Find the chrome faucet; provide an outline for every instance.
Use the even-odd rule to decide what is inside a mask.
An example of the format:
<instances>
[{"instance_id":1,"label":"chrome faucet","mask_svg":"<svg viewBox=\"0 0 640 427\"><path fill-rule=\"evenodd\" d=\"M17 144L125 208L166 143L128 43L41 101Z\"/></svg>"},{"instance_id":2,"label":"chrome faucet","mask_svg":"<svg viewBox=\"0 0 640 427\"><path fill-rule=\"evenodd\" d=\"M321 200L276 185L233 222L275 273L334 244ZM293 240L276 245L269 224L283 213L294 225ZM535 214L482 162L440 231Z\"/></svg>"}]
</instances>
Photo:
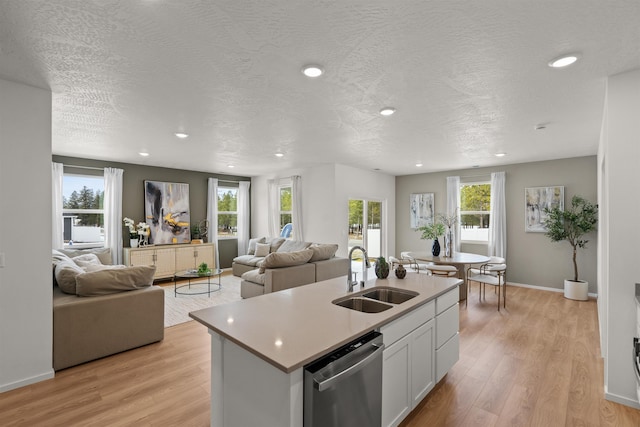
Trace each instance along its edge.
<instances>
[{"instance_id":1,"label":"chrome faucet","mask_svg":"<svg viewBox=\"0 0 640 427\"><path fill-rule=\"evenodd\" d=\"M347 292L352 292L354 286L360 284L362 288L365 286L367 279L367 269L371 266L369 262L366 250L360 246L353 246L349 252L348 258L349 260L349 264L347 282ZM359 283L357 280L353 280L352 277L354 273L352 271L352 255L355 250L360 250L363 255L363 264L362 279ZM357 275L357 271L355 274Z\"/></svg>"}]
</instances>

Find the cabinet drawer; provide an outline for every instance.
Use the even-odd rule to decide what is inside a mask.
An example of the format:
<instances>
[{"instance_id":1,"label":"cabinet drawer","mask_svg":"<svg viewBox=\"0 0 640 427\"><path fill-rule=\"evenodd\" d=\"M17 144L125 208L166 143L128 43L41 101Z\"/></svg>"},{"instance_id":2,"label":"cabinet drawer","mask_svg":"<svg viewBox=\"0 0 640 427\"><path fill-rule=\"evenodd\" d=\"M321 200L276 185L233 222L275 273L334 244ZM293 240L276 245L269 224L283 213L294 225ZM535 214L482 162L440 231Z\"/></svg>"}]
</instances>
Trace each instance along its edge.
<instances>
[{"instance_id":1,"label":"cabinet drawer","mask_svg":"<svg viewBox=\"0 0 640 427\"><path fill-rule=\"evenodd\" d=\"M385 346L389 346L421 325L433 318L435 313L435 301L430 301L405 315L380 328L380 331L383 335L383 341Z\"/></svg>"},{"instance_id":2,"label":"cabinet drawer","mask_svg":"<svg viewBox=\"0 0 640 427\"><path fill-rule=\"evenodd\" d=\"M455 288L440 296L436 300L436 314L439 314L443 312L453 305L458 303L459 297L459 293L458 288Z\"/></svg>"},{"instance_id":3,"label":"cabinet drawer","mask_svg":"<svg viewBox=\"0 0 640 427\"><path fill-rule=\"evenodd\" d=\"M443 346L436 350L436 383L440 381L459 359L459 334L458 333L443 345Z\"/></svg>"},{"instance_id":4,"label":"cabinet drawer","mask_svg":"<svg viewBox=\"0 0 640 427\"><path fill-rule=\"evenodd\" d=\"M446 342L458 332L459 328L459 307L457 302L456 304L448 309L444 312L436 316L436 349L441 347Z\"/></svg>"}]
</instances>

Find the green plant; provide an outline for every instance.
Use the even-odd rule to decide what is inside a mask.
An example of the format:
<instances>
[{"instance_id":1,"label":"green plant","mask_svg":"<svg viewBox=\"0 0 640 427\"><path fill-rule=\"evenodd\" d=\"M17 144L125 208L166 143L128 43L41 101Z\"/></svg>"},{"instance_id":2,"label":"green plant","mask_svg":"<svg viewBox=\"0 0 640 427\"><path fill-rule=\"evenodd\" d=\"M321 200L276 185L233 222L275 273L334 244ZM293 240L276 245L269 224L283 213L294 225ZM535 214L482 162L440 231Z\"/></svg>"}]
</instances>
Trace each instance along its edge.
<instances>
[{"instance_id":1,"label":"green plant","mask_svg":"<svg viewBox=\"0 0 640 427\"><path fill-rule=\"evenodd\" d=\"M577 195L571 199L571 207L563 211L558 207L543 209L548 216L543 222L547 229L546 235L554 242L566 240L571 246L573 250L574 281L578 281L577 252L577 248L585 248L587 241L582 237L595 229L598 217L598 206Z\"/></svg>"},{"instance_id":2,"label":"green plant","mask_svg":"<svg viewBox=\"0 0 640 427\"><path fill-rule=\"evenodd\" d=\"M202 262L198 267L198 269L197 273L200 275L205 275L209 273L209 269L207 263Z\"/></svg>"},{"instance_id":3,"label":"green plant","mask_svg":"<svg viewBox=\"0 0 640 427\"><path fill-rule=\"evenodd\" d=\"M445 234L445 225L439 222L434 221L434 223L425 225L418 228L415 230L421 232L421 239L429 239L434 240L441 236Z\"/></svg>"},{"instance_id":4,"label":"green plant","mask_svg":"<svg viewBox=\"0 0 640 427\"><path fill-rule=\"evenodd\" d=\"M200 237L200 228L198 224L194 224L196 225L191 226L191 235L192 239L199 239Z\"/></svg>"}]
</instances>

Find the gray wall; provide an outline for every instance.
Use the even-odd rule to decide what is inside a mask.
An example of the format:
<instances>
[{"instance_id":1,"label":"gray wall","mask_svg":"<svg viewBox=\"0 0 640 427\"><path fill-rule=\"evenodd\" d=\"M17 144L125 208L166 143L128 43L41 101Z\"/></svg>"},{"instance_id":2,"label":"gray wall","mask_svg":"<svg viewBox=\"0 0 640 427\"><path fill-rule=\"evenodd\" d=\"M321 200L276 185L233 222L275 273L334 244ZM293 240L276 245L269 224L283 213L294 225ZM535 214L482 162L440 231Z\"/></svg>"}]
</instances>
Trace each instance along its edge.
<instances>
[{"instance_id":1,"label":"gray wall","mask_svg":"<svg viewBox=\"0 0 640 427\"><path fill-rule=\"evenodd\" d=\"M144 220L144 180L171 182L184 183L189 183L191 219L192 223L206 218L206 208L208 188L208 177L214 177L220 180L243 181L251 181L250 177L237 176L148 166L59 156L53 155L53 161L69 165L96 167L102 168L107 167L123 168L123 217L128 217L137 222ZM233 239L229 241L219 241L219 248L220 264L222 268L231 267L231 261L237 254L237 241ZM85 174L99 174L101 172L84 169L65 168L65 172Z\"/></svg>"},{"instance_id":2,"label":"gray wall","mask_svg":"<svg viewBox=\"0 0 640 427\"><path fill-rule=\"evenodd\" d=\"M566 242L553 243L542 233L525 233L524 228L524 188L531 187L561 185L565 186L565 205L569 204L572 196L578 194L595 203L597 199L597 162L595 156L519 164L490 168L481 168L396 177L396 251L419 250L430 250L431 241L424 241L419 238L419 233L409 228L409 197L411 193L435 192L435 213L444 213L446 209L446 176L460 175L462 182L489 179L491 172L506 171L507 243L508 282L563 289L563 279L572 277L571 246ZM588 237L590 241L586 249L578 252L578 266L580 278L589 282L589 292L596 292L596 275L597 237L594 233ZM461 251L486 254L487 250L486 245L463 245Z\"/></svg>"}]
</instances>

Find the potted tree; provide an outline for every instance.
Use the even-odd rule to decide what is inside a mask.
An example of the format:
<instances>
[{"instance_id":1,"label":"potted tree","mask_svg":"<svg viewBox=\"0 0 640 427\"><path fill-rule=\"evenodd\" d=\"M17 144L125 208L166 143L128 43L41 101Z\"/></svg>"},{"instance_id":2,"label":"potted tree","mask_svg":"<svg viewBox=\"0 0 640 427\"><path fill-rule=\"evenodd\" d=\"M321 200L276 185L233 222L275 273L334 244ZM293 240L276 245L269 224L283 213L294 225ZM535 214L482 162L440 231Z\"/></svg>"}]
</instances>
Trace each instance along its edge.
<instances>
[{"instance_id":1,"label":"potted tree","mask_svg":"<svg viewBox=\"0 0 640 427\"><path fill-rule=\"evenodd\" d=\"M571 245L573 252L572 261L573 259L574 275L573 279L565 279L564 284L564 297L576 300L588 300L588 281L579 280L577 262L577 248L585 248L587 241L584 236L594 230L596 226L598 215L598 206L577 195L572 197L570 209L562 210L558 207L544 209L548 217L543 221L548 231L544 234L554 242L566 240Z\"/></svg>"}]
</instances>

